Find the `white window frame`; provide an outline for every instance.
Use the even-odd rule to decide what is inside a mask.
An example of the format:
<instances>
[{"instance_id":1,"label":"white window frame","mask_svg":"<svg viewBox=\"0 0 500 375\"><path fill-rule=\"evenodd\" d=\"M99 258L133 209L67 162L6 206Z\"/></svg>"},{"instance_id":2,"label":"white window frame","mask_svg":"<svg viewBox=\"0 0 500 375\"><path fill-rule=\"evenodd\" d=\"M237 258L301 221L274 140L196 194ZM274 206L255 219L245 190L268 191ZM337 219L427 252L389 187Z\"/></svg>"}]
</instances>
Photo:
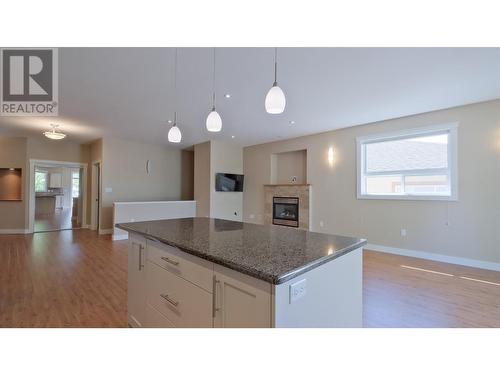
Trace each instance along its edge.
<instances>
[{"instance_id":1,"label":"white window frame","mask_svg":"<svg viewBox=\"0 0 500 375\"><path fill-rule=\"evenodd\" d=\"M358 137L356 138L357 166L357 199L378 199L401 200L430 200L453 201L458 200L458 170L457 166L458 146L458 122L403 130ZM407 176L412 174L417 175L424 175L447 174L450 182L450 195L428 194L417 194L411 193L382 195L376 194L367 194L365 190L365 179L366 153L365 144L409 138L414 137L435 135L443 133L448 133L448 168L442 169L416 170L409 173L406 171L397 171L370 173L370 175L379 175L383 176L403 174Z\"/></svg>"}]
</instances>

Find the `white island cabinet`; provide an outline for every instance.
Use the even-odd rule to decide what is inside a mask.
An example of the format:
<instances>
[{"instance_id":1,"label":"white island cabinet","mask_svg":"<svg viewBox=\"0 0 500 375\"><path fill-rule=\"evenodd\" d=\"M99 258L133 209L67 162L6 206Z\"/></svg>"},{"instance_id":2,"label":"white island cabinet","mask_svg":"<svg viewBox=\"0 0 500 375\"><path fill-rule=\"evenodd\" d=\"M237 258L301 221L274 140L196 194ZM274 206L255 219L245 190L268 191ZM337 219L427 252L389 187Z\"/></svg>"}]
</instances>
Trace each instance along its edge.
<instances>
[{"instance_id":1,"label":"white island cabinet","mask_svg":"<svg viewBox=\"0 0 500 375\"><path fill-rule=\"evenodd\" d=\"M132 235L129 240L128 259L128 322L131 327L142 327L145 322L145 311L144 307L146 302L145 295L145 280L146 273L144 264L146 251L146 241L142 236Z\"/></svg>"},{"instance_id":2,"label":"white island cabinet","mask_svg":"<svg viewBox=\"0 0 500 375\"><path fill-rule=\"evenodd\" d=\"M155 240L132 234L129 239L128 318L130 327L191 328L258 327L262 328L281 327L362 327L362 273L361 247L313 268L308 271L277 285L211 262Z\"/></svg>"}]
</instances>

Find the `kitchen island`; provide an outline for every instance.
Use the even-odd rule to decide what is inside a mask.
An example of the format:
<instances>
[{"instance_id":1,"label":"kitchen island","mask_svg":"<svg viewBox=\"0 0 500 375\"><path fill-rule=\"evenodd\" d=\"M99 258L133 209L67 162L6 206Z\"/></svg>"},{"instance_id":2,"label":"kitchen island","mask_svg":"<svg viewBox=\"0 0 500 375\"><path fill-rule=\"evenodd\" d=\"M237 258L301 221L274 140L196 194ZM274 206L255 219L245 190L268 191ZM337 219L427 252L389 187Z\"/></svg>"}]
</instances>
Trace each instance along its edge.
<instances>
[{"instance_id":1,"label":"kitchen island","mask_svg":"<svg viewBox=\"0 0 500 375\"><path fill-rule=\"evenodd\" d=\"M362 327L362 248L367 242L362 239L318 233L271 225L261 225L209 218L185 218L117 224L118 228L129 232L128 283L128 320L131 327Z\"/></svg>"}]
</instances>

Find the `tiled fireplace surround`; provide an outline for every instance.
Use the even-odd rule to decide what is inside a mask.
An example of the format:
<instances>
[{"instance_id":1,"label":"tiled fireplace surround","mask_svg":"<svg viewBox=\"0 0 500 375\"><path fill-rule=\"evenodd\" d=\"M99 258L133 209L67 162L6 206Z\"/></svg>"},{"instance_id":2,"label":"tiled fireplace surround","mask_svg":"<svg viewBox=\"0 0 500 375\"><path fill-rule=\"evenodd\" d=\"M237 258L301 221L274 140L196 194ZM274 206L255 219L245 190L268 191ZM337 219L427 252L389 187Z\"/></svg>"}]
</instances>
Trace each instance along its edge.
<instances>
[{"instance_id":1,"label":"tiled fireplace surround","mask_svg":"<svg viewBox=\"0 0 500 375\"><path fill-rule=\"evenodd\" d=\"M272 224L273 208L273 197L299 197L299 228L308 230L310 227L310 191L311 187L310 184L274 184L272 185L264 185L265 193L265 215L264 219L266 224Z\"/></svg>"}]
</instances>

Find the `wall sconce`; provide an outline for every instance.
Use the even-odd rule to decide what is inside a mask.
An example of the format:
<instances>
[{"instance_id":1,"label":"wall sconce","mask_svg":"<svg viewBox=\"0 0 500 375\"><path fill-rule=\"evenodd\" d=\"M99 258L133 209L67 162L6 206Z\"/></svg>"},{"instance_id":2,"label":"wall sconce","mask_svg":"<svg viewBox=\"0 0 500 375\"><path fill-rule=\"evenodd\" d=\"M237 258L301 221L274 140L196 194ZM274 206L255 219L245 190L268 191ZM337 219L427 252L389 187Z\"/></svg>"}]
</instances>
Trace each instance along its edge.
<instances>
[{"instance_id":1,"label":"wall sconce","mask_svg":"<svg viewBox=\"0 0 500 375\"><path fill-rule=\"evenodd\" d=\"M328 162L331 168L333 165L334 157L333 148L334 147L329 147L328 152Z\"/></svg>"}]
</instances>

